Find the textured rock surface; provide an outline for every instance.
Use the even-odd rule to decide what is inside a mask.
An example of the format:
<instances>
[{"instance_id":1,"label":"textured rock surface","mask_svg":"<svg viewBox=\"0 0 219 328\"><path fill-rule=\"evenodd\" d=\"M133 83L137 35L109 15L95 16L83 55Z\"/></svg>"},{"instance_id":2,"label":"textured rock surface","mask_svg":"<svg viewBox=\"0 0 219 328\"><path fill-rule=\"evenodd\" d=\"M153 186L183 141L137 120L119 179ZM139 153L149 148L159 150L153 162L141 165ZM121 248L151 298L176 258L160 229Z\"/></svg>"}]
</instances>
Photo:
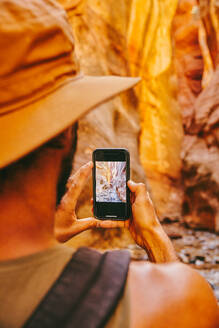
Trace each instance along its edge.
<instances>
[{"instance_id":1,"label":"textured rock surface","mask_svg":"<svg viewBox=\"0 0 219 328\"><path fill-rule=\"evenodd\" d=\"M184 130L184 140L182 146L182 157L183 163L182 174L184 191L183 214L184 219L191 227L206 228L214 230L219 230L219 169L218 165L219 155L219 96L218 89L219 85L218 54L218 20L216 2L210 1L200 0L199 4L195 1L189 1L181 0L174 20L175 58L179 82L178 98L182 111Z\"/></svg>"},{"instance_id":2,"label":"textured rock surface","mask_svg":"<svg viewBox=\"0 0 219 328\"><path fill-rule=\"evenodd\" d=\"M165 217L172 219L180 218L182 193L179 185L181 165L180 154L182 135L182 125L179 107L176 101L176 81L173 70L172 61L171 29L173 17L177 6L177 1L145 1L132 1L130 16L128 33L127 37L129 54L129 60L132 74L143 76L143 81L138 88L139 108L141 122L140 149L141 161L145 170L151 189L153 198L157 206L158 214L161 219Z\"/></svg>"},{"instance_id":3,"label":"textured rock surface","mask_svg":"<svg viewBox=\"0 0 219 328\"><path fill-rule=\"evenodd\" d=\"M91 75L100 75L111 74L124 76L129 75L127 59L125 53L125 41L124 36L126 28L127 6L111 0L112 1L84 1L82 11L77 16L73 15L71 19L76 39L76 49L80 60L82 72ZM77 135L77 147L74 160L73 170L77 170L82 164L91 159L92 152L95 148L114 147L128 148L131 155L132 178L136 180L145 180L144 171L140 164L138 150L138 135L140 131L138 114L136 110L137 99L133 91L129 91L107 103L100 106L91 112L85 117L79 121ZM85 190L79 203L78 212L80 218L91 214L90 199L92 195L90 187ZM116 8L112 12L110 8ZM68 14L71 16L71 9Z\"/></svg>"},{"instance_id":4,"label":"textured rock surface","mask_svg":"<svg viewBox=\"0 0 219 328\"><path fill-rule=\"evenodd\" d=\"M179 86L173 73L170 37L170 26L176 7L176 1L134 0L103 0L99 1L89 0L62 0L70 16L77 40L77 49L81 62L82 69L89 74L97 74L142 75L145 81L137 91L137 100L133 93L128 93L95 110L78 123L78 133L77 148L74 164L74 170L89 159L94 148L105 146L126 146L131 151L133 179L144 180L144 173L139 161L138 149L140 149L141 160L147 176L160 217L177 218L182 214L189 226L215 229L219 207L219 164L218 147L219 143L218 98L219 93L218 76L215 72L218 60L216 43L218 27L215 10L209 14L209 0L200 0L203 23L200 21L198 4L192 0L180 0L173 28L175 43L175 56ZM172 240L177 253L181 261L197 269L211 284L219 301L219 276L218 272L219 262L218 254L219 238L213 233L191 230L178 223L163 224L167 233ZM74 238L68 243L75 248L84 245L100 249L120 248L129 249L133 260L148 260L147 255L143 249L137 246L126 229L121 233L120 229L108 230L87 231ZM91 191L88 187L80 199L79 216L90 215L91 209L89 201ZM181 148L182 126L176 94L180 105L185 136ZM139 99L140 125L136 108ZM182 157L182 165L183 180L180 176L181 167L180 152ZM181 204L183 200L183 213L181 213Z\"/></svg>"},{"instance_id":5,"label":"textured rock surface","mask_svg":"<svg viewBox=\"0 0 219 328\"><path fill-rule=\"evenodd\" d=\"M96 1L92 0L84 1L67 1L63 0L62 3L67 10L73 28L76 41L76 51L79 58L82 71L86 74L93 75L118 75L125 76L130 75L126 53L125 32L127 28L128 13L129 7L126 2L113 0L109 1ZM138 145L138 138L140 131L139 117L137 109L137 98L133 90L121 95L95 109L78 122L77 135L77 142L73 165L73 171L76 171L81 165L90 160L93 150L97 148L112 147L117 147L126 148L130 151L131 157L131 175L134 180L139 181L145 181L145 173L140 163ZM74 238L71 245L80 244L87 245L91 239L94 243L100 243L103 245L106 240L116 243L130 243L131 239L129 234L118 229L109 230L105 231L96 229L97 230L87 231ZM90 199L92 195L91 187L92 183L90 178L79 200L77 211L79 217L84 217L92 215Z\"/></svg>"},{"instance_id":6,"label":"textured rock surface","mask_svg":"<svg viewBox=\"0 0 219 328\"><path fill-rule=\"evenodd\" d=\"M96 75L108 74L142 76L144 81L134 90L122 95L92 111L78 123L77 138L77 147L74 160L74 170L91 158L92 151L98 147L127 147L131 152L132 179L144 181L146 172L149 187L160 218L179 219L182 215L186 222L195 227L218 229L218 210L219 206L218 193L218 104L218 47L219 41L218 2L214 0L147 1L141 0L60 0L68 12L76 39L76 50L80 60L82 70L86 73ZM78 210L79 216L91 215L91 209L89 201L91 194L91 187L87 187L80 200ZM174 44L170 41L173 33Z\"/></svg>"},{"instance_id":7,"label":"textured rock surface","mask_svg":"<svg viewBox=\"0 0 219 328\"><path fill-rule=\"evenodd\" d=\"M194 107L195 113L192 128L197 134L186 134L184 141L184 146L182 154L184 163L183 168L183 172L185 191L185 196L183 210L185 220L192 226L219 230L219 143L219 67L214 73L212 78L206 88L200 94L195 102Z\"/></svg>"},{"instance_id":8,"label":"textured rock surface","mask_svg":"<svg viewBox=\"0 0 219 328\"><path fill-rule=\"evenodd\" d=\"M199 8L195 0L180 0L178 6L173 22L174 42L175 53L174 54L175 66L178 77L178 101L182 109L183 125L186 134L191 125L194 115L194 103L198 95L202 89L201 83L202 79L204 64L198 37L200 21L199 14Z\"/></svg>"},{"instance_id":9,"label":"textured rock surface","mask_svg":"<svg viewBox=\"0 0 219 328\"><path fill-rule=\"evenodd\" d=\"M180 115L176 100L176 80L172 74L172 55L170 35L171 24L176 7L177 1L175 0L168 4L161 1L125 1L121 0L101 1L92 0L82 1L62 1L68 12L76 38L76 49L84 72L90 74L140 75L144 78L141 87L137 88L137 98L131 91L100 107L81 120L78 125L78 132L77 149L74 161L74 170L90 158L93 150L98 147L127 147L131 152L132 179L144 181L144 170L147 176L149 185L160 217L179 218L181 211L181 190L178 182L181 168L180 149L182 134L182 128ZM91 193L88 189L81 199L79 210L80 217L91 212L88 200ZM141 159L142 166L139 160L139 150ZM142 5L145 10L142 16ZM140 123L139 125L138 111L140 115Z\"/></svg>"}]
</instances>

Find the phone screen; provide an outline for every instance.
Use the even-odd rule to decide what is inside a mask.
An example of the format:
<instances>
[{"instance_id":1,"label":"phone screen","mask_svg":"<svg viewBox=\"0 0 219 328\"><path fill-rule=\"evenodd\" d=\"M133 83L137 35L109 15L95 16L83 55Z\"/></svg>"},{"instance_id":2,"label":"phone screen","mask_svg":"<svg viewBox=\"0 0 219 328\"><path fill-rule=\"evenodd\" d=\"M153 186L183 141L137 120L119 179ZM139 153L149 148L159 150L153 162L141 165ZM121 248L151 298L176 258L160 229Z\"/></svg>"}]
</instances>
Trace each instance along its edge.
<instances>
[{"instance_id":1,"label":"phone screen","mask_svg":"<svg viewBox=\"0 0 219 328\"><path fill-rule=\"evenodd\" d=\"M116 162L108 161L96 161L96 202L126 202L126 161L114 161Z\"/></svg>"},{"instance_id":2,"label":"phone screen","mask_svg":"<svg viewBox=\"0 0 219 328\"><path fill-rule=\"evenodd\" d=\"M94 215L100 219L113 219L117 220L121 219L124 220L129 218L130 212L129 190L127 186L127 182L129 179L130 173L129 154L126 149L96 149L93 153L93 160L94 164L93 169L93 183Z\"/></svg>"}]
</instances>

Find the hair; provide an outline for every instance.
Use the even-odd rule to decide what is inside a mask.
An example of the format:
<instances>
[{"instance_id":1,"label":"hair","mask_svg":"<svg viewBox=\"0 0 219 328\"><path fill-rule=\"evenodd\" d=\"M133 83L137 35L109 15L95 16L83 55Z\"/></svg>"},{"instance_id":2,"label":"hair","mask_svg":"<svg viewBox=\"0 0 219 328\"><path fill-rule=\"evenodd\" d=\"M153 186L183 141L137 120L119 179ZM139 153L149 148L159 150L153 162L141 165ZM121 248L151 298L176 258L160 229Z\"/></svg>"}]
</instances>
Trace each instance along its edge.
<instances>
[{"instance_id":1,"label":"hair","mask_svg":"<svg viewBox=\"0 0 219 328\"><path fill-rule=\"evenodd\" d=\"M61 140L62 134L61 134L47 142L38 148L27 155L0 170L0 180L1 190L2 188L6 182L14 178L19 170L24 172L27 171L42 153L46 148L61 148L60 142Z\"/></svg>"},{"instance_id":2,"label":"hair","mask_svg":"<svg viewBox=\"0 0 219 328\"><path fill-rule=\"evenodd\" d=\"M42 155L46 150L55 149L63 149L64 143L65 131L64 131L35 150L13 163L7 166L0 170L0 195L2 191L3 193L6 183L15 180L18 174L25 174L36 162ZM76 141L75 134L76 124L72 128L72 135L73 141L72 150L70 158L63 159L63 169L60 175L57 187L57 201L58 203L66 190L65 186L68 178L71 172L72 164L72 159L74 154Z\"/></svg>"}]
</instances>

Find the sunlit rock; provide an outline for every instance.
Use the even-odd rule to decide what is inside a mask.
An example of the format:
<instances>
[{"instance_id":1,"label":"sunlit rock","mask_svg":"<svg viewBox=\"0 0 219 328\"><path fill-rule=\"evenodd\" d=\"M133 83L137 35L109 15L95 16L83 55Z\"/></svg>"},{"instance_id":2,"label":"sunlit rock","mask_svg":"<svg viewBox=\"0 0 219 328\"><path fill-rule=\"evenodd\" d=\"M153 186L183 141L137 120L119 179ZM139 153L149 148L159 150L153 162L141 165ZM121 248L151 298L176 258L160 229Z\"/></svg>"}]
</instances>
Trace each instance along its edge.
<instances>
[{"instance_id":1,"label":"sunlit rock","mask_svg":"<svg viewBox=\"0 0 219 328\"><path fill-rule=\"evenodd\" d=\"M62 1L67 11L73 27L76 43L76 51L79 58L82 71L86 74L93 75L115 75L126 76L130 75L126 50L126 40L125 36L127 28L129 13L129 7L127 2L113 0L109 1L78 1L78 7L70 1ZM140 130L139 117L137 109L137 98L133 90L131 90L92 111L78 122L77 137L77 144L73 167L74 171L78 169L82 164L91 159L92 151L97 148L105 148L109 147L122 148L126 148L130 151L131 163L131 177L137 181L145 181L145 176L144 171L140 163L138 145L138 137ZM79 201L78 212L79 217L92 216L90 200L92 196L92 183L90 179Z\"/></svg>"},{"instance_id":2,"label":"sunlit rock","mask_svg":"<svg viewBox=\"0 0 219 328\"><path fill-rule=\"evenodd\" d=\"M199 29L200 23L199 8L196 0L180 0L178 6L173 22L173 26L174 46L175 50L174 54L175 66L178 77L178 101L181 108L184 129L185 133L191 126L194 115L194 103L196 98L202 90L202 79L204 64L201 49L199 42Z\"/></svg>"},{"instance_id":3,"label":"sunlit rock","mask_svg":"<svg viewBox=\"0 0 219 328\"><path fill-rule=\"evenodd\" d=\"M132 1L130 15L128 33L128 40L129 60L131 71L133 75L139 75L143 77L143 81L137 89L139 101L139 109L141 121L140 150L141 161L145 170L160 219L161 218L167 217L171 219L179 218L181 210L181 192L179 184L181 165L180 153L182 136L183 134L180 110L176 98L177 84L172 65L171 25L178 1L145 1L137 0Z\"/></svg>"},{"instance_id":4,"label":"sunlit rock","mask_svg":"<svg viewBox=\"0 0 219 328\"><path fill-rule=\"evenodd\" d=\"M214 229L218 226L218 183L217 176L218 136L218 99L216 70L219 60L218 52L219 36L218 5L216 0L170 0L147 0L59 0L66 9L74 31L76 42L76 50L83 72L92 75L103 75L107 74L141 76L144 81L134 91L130 91L99 107L78 122L76 151L73 166L73 171L90 159L93 149L100 147L127 147L131 154L132 178L138 181L145 181L144 171L146 173L148 184L160 218L178 219L183 216L186 221L193 226ZM89 200L92 194L90 181L80 199L78 210L80 218L91 214L91 206Z\"/></svg>"},{"instance_id":5,"label":"sunlit rock","mask_svg":"<svg viewBox=\"0 0 219 328\"><path fill-rule=\"evenodd\" d=\"M77 147L74 162L74 170L89 159L93 150L98 147L127 147L131 153L131 159L132 177L138 181L144 181L144 173L139 161L139 151L142 165L147 175L150 189L160 218L179 218L181 211L181 202L182 196L179 181L181 167L180 152L182 133L182 127L179 109L176 99L176 79L173 73L171 37L171 24L176 9L177 1L166 2L160 1L124 1L120 0L102 1L89 0L85 1L63 1L62 2L66 8L72 24L76 40L76 50L80 60L82 70L86 73L96 75L108 74L142 76L144 81L137 90L137 98L131 91L102 106L89 114L83 119L79 121ZM88 214L89 210L88 199L91 194L91 189L83 195L79 209L80 215ZM138 118L138 112L140 116L140 125Z\"/></svg>"},{"instance_id":6,"label":"sunlit rock","mask_svg":"<svg viewBox=\"0 0 219 328\"><path fill-rule=\"evenodd\" d=\"M219 50L218 43L219 37L218 21L218 14L219 10L215 1L200 0L199 5L194 1L189 1L181 0L174 20L175 54L175 59L179 82L178 98L180 103L183 117L184 129L184 138L182 146L182 158L183 162L182 175L182 184L184 191L183 209L182 214L184 219L190 226L198 228L206 228L214 230L219 230L219 172L218 164L219 158L219 126L219 73L218 60Z\"/></svg>"}]
</instances>

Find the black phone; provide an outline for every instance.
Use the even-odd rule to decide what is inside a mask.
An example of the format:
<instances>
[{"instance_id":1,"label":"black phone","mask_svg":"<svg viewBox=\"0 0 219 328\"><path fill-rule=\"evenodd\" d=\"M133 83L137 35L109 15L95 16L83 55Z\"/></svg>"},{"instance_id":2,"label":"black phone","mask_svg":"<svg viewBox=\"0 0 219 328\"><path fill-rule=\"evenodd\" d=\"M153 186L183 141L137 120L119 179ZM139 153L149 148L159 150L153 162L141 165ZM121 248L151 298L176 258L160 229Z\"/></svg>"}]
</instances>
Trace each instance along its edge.
<instances>
[{"instance_id":1,"label":"black phone","mask_svg":"<svg viewBox=\"0 0 219 328\"><path fill-rule=\"evenodd\" d=\"M131 213L130 202L130 192L126 182L130 179L130 157L129 152L125 149L110 149L96 149L93 153L93 206L94 216L99 219L121 220L125 220L129 218Z\"/></svg>"}]
</instances>

